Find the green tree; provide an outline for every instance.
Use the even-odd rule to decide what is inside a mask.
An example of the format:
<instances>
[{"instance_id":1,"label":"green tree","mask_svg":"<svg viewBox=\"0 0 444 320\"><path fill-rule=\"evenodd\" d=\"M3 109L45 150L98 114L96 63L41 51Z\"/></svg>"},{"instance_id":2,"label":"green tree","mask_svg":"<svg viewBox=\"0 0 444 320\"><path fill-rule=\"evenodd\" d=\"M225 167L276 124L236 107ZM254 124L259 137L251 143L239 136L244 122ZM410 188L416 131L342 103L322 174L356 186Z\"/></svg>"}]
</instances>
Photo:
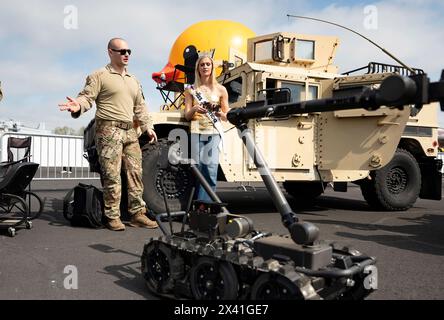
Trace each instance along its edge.
<instances>
[{"instance_id":1,"label":"green tree","mask_svg":"<svg viewBox=\"0 0 444 320\"><path fill-rule=\"evenodd\" d=\"M83 126L79 128L77 132L78 137L79 136L83 136L84 134L85 126L84 128Z\"/></svg>"},{"instance_id":2,"label":"green tree","mask_svg":"<svg viewBox=\"0 0 444 320\"><path fill-rule=\"evenodd\" d=\"M54 129L53 133L59 135L68 135L77 136L79 131L75 129L65 126L63 127L58 127ZM83 136L83 132L82 130L82 134Z\"/></svg>"}]
</instances>

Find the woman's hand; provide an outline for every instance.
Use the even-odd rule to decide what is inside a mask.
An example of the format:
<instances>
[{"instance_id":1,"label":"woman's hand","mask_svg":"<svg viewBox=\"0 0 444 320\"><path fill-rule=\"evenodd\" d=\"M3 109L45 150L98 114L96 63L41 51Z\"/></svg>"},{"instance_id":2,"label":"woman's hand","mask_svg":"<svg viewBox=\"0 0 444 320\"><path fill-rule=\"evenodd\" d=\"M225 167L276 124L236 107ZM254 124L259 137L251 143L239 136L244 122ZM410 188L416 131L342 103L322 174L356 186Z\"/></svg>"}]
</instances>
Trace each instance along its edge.
<instances>
[{"instance_id":1,"label":"woman's hand","mask_svg":"<svg viewBox=\"0 0 444 320\"><path fill-rule=\"evenodd\" d=\"M220 112L216 112L215 115L221 119L221 120L226 122L227 120L227 113L225 113L221 111Z\"/></svg>"},{"instance_id":2,"label":"woman's hand","mask_svg":"<svg viewBox=\"0 0 444 320\"><path fill-rule=\"evenodd\" d=\"M206 114L207 112L207 110L200 105L195 105L192 107L192 111L195 113Z\"/></svg>"}]
</instances>

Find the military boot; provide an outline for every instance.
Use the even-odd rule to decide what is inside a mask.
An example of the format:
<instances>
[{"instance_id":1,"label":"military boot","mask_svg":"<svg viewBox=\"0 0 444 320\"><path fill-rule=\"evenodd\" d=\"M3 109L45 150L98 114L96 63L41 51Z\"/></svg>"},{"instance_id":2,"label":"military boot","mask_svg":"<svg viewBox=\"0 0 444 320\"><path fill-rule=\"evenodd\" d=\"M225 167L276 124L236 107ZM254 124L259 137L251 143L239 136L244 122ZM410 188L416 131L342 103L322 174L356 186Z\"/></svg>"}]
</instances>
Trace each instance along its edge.
<instances>
[{"instance_id":1,"label":"military boot","mask_svg":"<svg viewBox=\"0 0 444 320\"><path fill-rule=\"evenodd\" d=\"M129 225L133 227L138 227L150 229L154 229L158 227L158 224L154 221L150 220L144 213L139 213L132 216Z\"/></svg>"},{"instance_id":2,"label":"military boot","mask_svg":"<svg viewBox=\"0 0 444 320\"><path fill-rule=\"evenodd\" d=\"M108 222L106 223L106 227L111 230L114 231L124 231L125 229L125 225L121 222L120 218L116 218L118 219L108 219Z\"/></svg>"}]
</instances>

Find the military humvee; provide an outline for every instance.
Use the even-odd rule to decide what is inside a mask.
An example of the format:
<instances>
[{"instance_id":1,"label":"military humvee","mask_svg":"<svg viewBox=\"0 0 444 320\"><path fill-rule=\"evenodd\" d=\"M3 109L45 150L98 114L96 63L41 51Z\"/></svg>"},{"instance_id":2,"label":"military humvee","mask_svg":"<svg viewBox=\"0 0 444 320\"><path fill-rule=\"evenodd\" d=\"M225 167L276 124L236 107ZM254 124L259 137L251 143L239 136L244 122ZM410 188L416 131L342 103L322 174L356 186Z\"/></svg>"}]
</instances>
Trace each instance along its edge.
<instances>
[{"instance_id":1,"label":"military humvee","mask_svg":"<svg viewBox=\"0 0 444 320\"><path fill-rule=\"evenodd\" d=\"M419 198L441 200L442 161L437 160L438 146L437 103L419 108L407 104L403 110L384 108L372 112L360 109L304 114L277 119L265 118L250 121L249 126L258 145L263 151L276 180L281 183L289 194L303 201L311 200L322 194L329 185L336 191L346 192L350 182L359 185L368 204L375 209L394 211L408 210ZM371 63L363 68L340 74L333 61L340 39L333 37L304 35L292 33L276 33L249 39L247 57L236 57L236 61L227 61L218 81L228 89L230 108L254 107L254 101L265 101L269 103L294 102L333 97L338 98L360 92L369 87L378 87L383 80L394 74L408 75L412 72L402 67L378 63ZM182 90L174 91L175 98L173 103L163 107L164 111L152 113L161 143L144 147L144 169L145 201L154 212L165 212L163 193L164 189L171 210L183 210L187 203L193 180L191 174L182 168L167 169L156 166L160 157L165 156L172 141L186 141L189 124L182 115ZM219 180L243 184L262 181L259 172L250 158L234 126L225 122L225 146L220 158ZM413 69L417 73L423 73L418 69Z\"/></svg>"}]
</instances>

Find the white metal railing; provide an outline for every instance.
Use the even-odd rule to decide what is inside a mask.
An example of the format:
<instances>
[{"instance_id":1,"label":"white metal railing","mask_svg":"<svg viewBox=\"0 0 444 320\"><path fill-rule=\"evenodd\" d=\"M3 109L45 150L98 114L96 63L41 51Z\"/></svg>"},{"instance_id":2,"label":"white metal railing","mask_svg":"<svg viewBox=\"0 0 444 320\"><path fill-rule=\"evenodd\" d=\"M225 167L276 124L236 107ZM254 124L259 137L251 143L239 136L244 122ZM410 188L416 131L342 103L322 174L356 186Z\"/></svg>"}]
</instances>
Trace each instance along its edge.
<instances>
[{"instance_id":1,"label":"white metal railing","mask_svg":"<svg viewBox=\"0 0 444 320\"><path fill-rule=\"evenodd\" d=\"M444 162L444 153L438 153L438 158L443 160ZM443 168L441 170L444 175L444 165Z\"/></svg>"},{"instance_id":2,"label":"white metal railing","mask_svg":"<svg viewBox=\"0 0 444 320\"><path fill-rule=\"evenodd\" d=\"M40 164L39 168L34 178L36 180L57 180L61 179L65 180L92 179L98 179L99 175L89 172L89 162L83 156L84 152L83 143L83 137L77 136L70 136L43 134L6 132L0 135L0 161L7 161L7 145L9 137L15 137L19 138L32 137L31 153L31 161ZM23 158L23 150L13 149L14 160Z\"/></svg>"},{"instance_id":3,"label":"white metal railing","mask_svg":"<svg viewBox=\"0 0 444 320\"><path fill-rule=\"evenodd\" d=\"M32 137L31 156L31 161L41 165L34 178L36 180L42 180L67 179L71 180L82 179L99 179L99 174L90 173L88 161L83 156L83 146L84 142L83 137L79 136L52 135L48 134L38 134L34 133L30 134L10 132L6 132L0 135L0 161L7 161L7 142L9 137L16 137L21 138L28 137ZM15 159L20 159L24 156L17 150L12 150ZM437 157L444 161L444 153L439 153ZM444 173L444 166L441 171Z\"/></svg>"}]
</instances>

